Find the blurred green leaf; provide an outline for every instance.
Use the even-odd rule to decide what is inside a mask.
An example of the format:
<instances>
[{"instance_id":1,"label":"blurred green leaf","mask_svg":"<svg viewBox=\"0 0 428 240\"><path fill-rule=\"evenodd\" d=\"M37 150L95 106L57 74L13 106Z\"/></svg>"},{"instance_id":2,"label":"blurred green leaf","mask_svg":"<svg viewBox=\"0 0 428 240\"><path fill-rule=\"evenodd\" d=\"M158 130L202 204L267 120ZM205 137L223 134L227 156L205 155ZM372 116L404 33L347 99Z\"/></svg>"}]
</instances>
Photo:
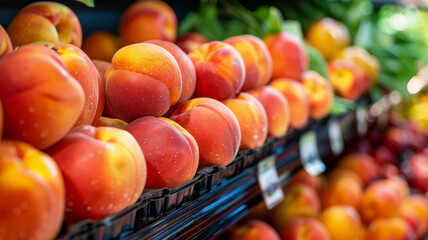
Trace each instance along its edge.
<instances>
[{"instance_id":1,"label":"blurred green leaf","mask_svg":"<svg viewBox=\"0 0 428 240\"><path fill-rule=\"evenodd\" d=\"M306 42L305 45L309 58L309 69L317 72L322 76L326 78L327 78L327 65L323 57L319 52L319 51L314 48L308 44Z\"/></svg>"},{"instance_id":2,"label":"blurred green leaf","mask_svg":"<svg viewBox=\"0 0 428 240\"><path fill-rule=\"evenodd\" d=\"M383 96L384 95L382 91L378 86L374 86L369 93L370 97L372 100L372 101L376 102L380 100Z\"/></svg>"},{"instance_id":3,"label":"blurred green leaf","mask_svg":"<svg viewBox=\"0 0 428 240\"><path fill-rule=\"evenodd\" d=\"M301 39L303 40L303 34L301 25L299 21L295 20L286 20L281 23L281 31L288 32L293 34L297 36Z\"/></svg>"},{"instance_id":4,"label":"blurred green leaf","mask_svg":"<svg viewBox=\"0 0 428 240\"><path fill-rule=\"evenodd\" d=\"M89 7L95 7L94 0L76 0L74 1L80 2L84 4Z\"/></svg>"},{"instance_id":5,"label":"blurred green leaf","mask_svg":"<svg viewBox=\"0 0 428 240\"><path fill-rule=\"evenodd\" d=\"M350 111L354 111L356 107L356 106L355 102L353 102L337 96L334 96L333 103L330 109L330 114L334 115L338 115L343 114Z\"/></svg>"}]
</instances>

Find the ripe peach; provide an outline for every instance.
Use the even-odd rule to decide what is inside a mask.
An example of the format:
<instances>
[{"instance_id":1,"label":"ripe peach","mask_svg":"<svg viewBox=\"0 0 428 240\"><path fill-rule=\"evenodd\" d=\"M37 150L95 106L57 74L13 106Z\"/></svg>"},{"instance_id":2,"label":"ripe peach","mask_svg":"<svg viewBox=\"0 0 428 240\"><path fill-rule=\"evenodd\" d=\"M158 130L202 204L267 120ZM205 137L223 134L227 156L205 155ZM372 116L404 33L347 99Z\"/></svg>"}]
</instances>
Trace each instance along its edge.
<instances>
[{"instance_id":1,"label":"ripe peach","mask_svg":"<svg viewBox=\"0 0 428 240\"><path fill-rule=\"evenodd\" d=\"M290 108L287 100L276 88L269 86L263 86L259 88L248 92L249 93L258 99L263 106L265 110L267 115L268 125L268 136L276 137L280 137L284 136L287 132L289 128L290 122Z\"/></svg>"},{"instance_id":2,"label":"ripe peach","mask_svg":"<svg viewBox=\"0 0 428 240\"><path fill-rule=\"evenodd\" d=\"M204 35L194 32L196 33L189 33L182 36L178 38L177 42L176 42L179 47L187 54L192 51L198 48L200 45L208 42L208 40Z\"/></svg>"},{"instance_id":3,"label":"ripe peach","mask_svg":"<svg viewBox=\"0 0 428 240\"><path fill-rule=\"evenodd\" d=\"M240 126L241 132L241 137L240 150L253 149L260 147L265 141L267 137L267 133L268 123L267 116L262 104L254 97L247 93L240 93L232 99L227 99L222 101L234 114L238 120Z\"/></svg>"},{"instance_id":4,"label":"ripe peach","mask_svg":"<svg viewBox=\"0 0 428 240\"><path fill-rule=\"evenodd\" d=\"M51 42L55 44L66 43L72 44L78 47L81 47L82 39L82 30L79 20L72 10L66 6L62 4L54 2L43 1L30 4L21 9L9 25L7 31L14 47L27 44L34 42L43 40Z\"/></svg>"},{"instance_id":5,"label":"ripe peach","mask_svg":"<svg viewBox=\"0 0 428 240\"><path fill-rule=\"evenodd\" d=\"M125 127L129 124L121 120L116 118L110 118L101 116L99 120L96 125L96 127L113 127L121 129L125 129Z\"/></svg>"},{"instance_id":6,"label":"ripe peach","mask_svg":"<svg viewBox=\"0 0 428 240\"><path fill-rule=\"evenodd\" d=\"M54 48L65 63L71 74L81 85L85 93L85 102L83 110L75 125L75 126L96 124L104 108L104 90L102 86L102 81L99 72L93 63L85 53L79 48L70 44L61 44L54 47Z\"/></svg>"},{"instance_id":7,"label":"ripe peach","mask_svg":"<svg viewBox=\"0 0 428 240\"><path fill-rule=\"evenodd\" d=\"M302 77L302 83L308 97L310 105L311 113L311 117L315 119L320 119L328 115L330 111L331 106L333 102L334 95L332 85L323 77L314 71L306 71Z\"/></svg>"},{"instance_id":8,"label":"ripe peach","mask_svg":"<svg viewBox=\"0 0 428 240\"><path fill-rule=\"evenodd\" d=\"M128 122L140 117L149 115L156 116L161 116L167 112L170 106L174 105L179 100L182 89L182 80L179 66L174 58L168 51L161 47L150 43L138 43L123 47L117 51L112 60L113 70L109 72L106 82L106 97L114 113L121 119Z\"/></svg>"},{"instance_id":9,"label":"ripe peach","mask_svg":"<svg viewBox=\"0 0 428 240\"><path fill-rule=\"evenodd\" d=\"M258 220L251 220L233 230L229 239L232 240L280 240L280 238L277 232L268 224L262 221Z\"/></svg>"},{"instance_id":10,"label":"ripe peach","mask_svg":"<svg viewBox=\"0 0 428 240\"><path fill-rule=\"evenodd\" d=\"M104 218L123 209L132 204L139 198L144 188L146 180L146 163L142 152L136 140L131 134L124 130L108 127L96 127L86 125L73 128L63 139L48 150L47 152L57 163L64 177L66 193L66 203L65 220L70 223L89 218L97 220Z\"/></svg>"},{"instance_id":11,"label":"ripe peach","mask_svg":"<svg viewBox=\"0 0 428 240\"><path fill-rule=\"evenodd\" d=\"M4 140L0 145L1 150L0 165L0 195L3 196L0 200L0 239L34 239L38 240L53 239L57 236L62 224L64 210L65 196L64 183L59 169L53 160L46 154L23 142L7 140Z\"/></svg>"},{"instance_id":12,"label":"ripe peach","mask_svg":"<svg viewBox=\"0 0 428 240\"><path fill-rule=\"evenodd\" d=\"M351 170L339 167L335 167L328 175L328 180L331 182L335 182L340 180L341 179L345 178L349 178L358 183L361 187L362 189L363 185L363 182L361 178L358 174Z\"/></svg>"},{"instance_id":13,"label":"ripe peach","mask_svg":"<svg viewBox=\"0 0 428 240\"><path fill-rule=\"evenodd\" d=\"M396 188L400 193L401 198L404 198L409 195L410 191L410 188L406 181L401 177L397 175L393 176L388 176L388 178L383 180L380 180L381 182L386 184L390 184L390 186Z\"/></svg>"},{"instance_id":14,"label":"ripe peach","mask_svg":"<svg viewBox=\"0 0 428 240\"><path fill-rule=\"evenodd\" d=\"M335 92L340 96L347 99L352 100L356 100L364 93L368 90L370 85L368 77L365 75L355 63L349 60L343 59L338 59L329 63L328 68L328 77L331 82Z\"/></svg>"},{"instance_id":15,"label":"ripe peach","mask_svg":"<svg viewBox=\"0 0 428 240\"><path fill-rule=\"evenodd\" d=\"M150 189L167 187L172 188L179 186L194 177L198 167L199 157L199 152L197 144L194 138L183 128L172 120L160 117L158 118L147 116L132 121L125 129L135 137L145 155L147 166L147 177L146 188Z\"/></svg>"},{"instance_id":16,"label":"ripe peach","mask_svg":"<svg viewBox=\"0 0 428 240\"><path fill-rule=\"evenodd\" d=\"M283 228L286 224L292 220L297 217L315 217L319 213L320 209L320 202L315 190L305 185L301 184L292 184L287 187L284 192L284 198L273 210L272 216L272 220L275 226L279 229Z\"/></svg>"},{"instance_id":17,"label":"ripe peach","mask_svg":"<svg viewBox=\"0 0 428 240\"><path fill-rule=\"evenodd\" d=\"M326 228L329 233L331 240L357 239L357 238L361 223L360 218L357 212L353 207L347 206L334 206L325 210L320 214L319 218Z\"/></svg>"},{"instance_id":18,"label":"ripe peach","mask_svg":"<svg viewBox=\"0 0 428 240\"><path fill-rule=\"evenodd\" d=\"M272 57L273 69L272 78L285 78L300 79L302 74L307 70L309 64L309 60L303 41L296 36L289 33L283 32L279 33L266 36L263 40L267 46L268 49Z\"/></svg>"},{"instance_id":19,"label":"ripe peach","mask_svg":"<svg viewBox=\"0 0 428 240\"><path fill-rule=\"evenodd\" d=\"M339 167L350 170L356 173L360 177L363 182L363 185L366 186L379 175L379 171L378 167L371 156L367 154L357 153L349 154L340 159L339 163Z\"/></svg>"},{"instance_id":20,"label":"ripe peach","mask_svg":"<svg viewBox=\"0 0 428 240\"><path fill-rule=\"evenodd\" d=\"M44 149L52 145L64 136L76 122L82 110L84 101L84 94L82 88L76 80L71 76L62 60L53 50L41 46L33 45L22 47L10 54L0 59L0 98L3 104L4 116L4 137L24 141L29 143L39 149Z\"/></svg>"},{"instance_id":21,"label":"ripe peach","mask_svg":"<svg viewBox=\"0 0 428 240\"><path fill-rule=\"evenodd\" d=\"M306 185L317 191L321 186L321 181L320 176L313 176L308 173L305 169L301 169L292 177L288 183L288 184L292 185L291 184L297 183Z\"/></svg>"},{"instance_id":22,"label":"ripe peach","mask_svg":"<svg viewBox=\"0 0 428 240\"><path fill-rule=\"evenodd\" d=\"M2 104L0 99L0 139L2 139L3 133L4 117L3 109Z\"/></svg>"},{"instance_id":23,"label":"ripe peach","mask_svg":"<svg viewBox=\"0 0 428 240\"><path fill-rule=\"evenodd\" d=\"M427 198L423 195L418 194L414 194L404 198L400 206L399 214L398 215L404 219L412 228L415 232L418 238L422 238L427 233L428 223L428 202Z\"/></svg>"},{"instance_id":24,"label":"ripe peach","mask_svg":"<svg viewBox=\"0 0 428 240\"><path fill-rule=\"evenodd\" d=\"M233 46L241 55L243 59L246 73L244 83L241 91L246 91L254 89L261 87L266 84L271 80L273 67L272 63L272 59L268 49L262 40L254 36L250 35L239 35L223 40L227 43Z\"/></svg>"},{"instance_id":25,"label":"ripe peach","mask_svg":"<svg viewBox=\"0 0 428 240\"><path fill-rule=\"evenodd\" d=\"M146 43L151 43L159 46L170 52L177 62L181 72L182 82L182 90L181 95L176 104L180 104L190 99L195 91L196 83L196 73L195 68L193 64L188 55L183 52L178 46L173 43L167 41L159 40L150 40Z\"/></svg>"},{"instance_id":26,"label":"ripe peach","mask_svg":"<svg viewBox=\"0 0 428 240\"><path fill-rule=\"evenodd\" d=\"M274 79L269 85L275 88L286 98L290 108L290 126L293 128L298 128L302 127L306 125L309 119L310 109L309 99L302 84L296 80L290 79L281 78L279 79Z\"/></svg>"},{"instance_id":27,"label":"ripe peach","mask_svg":"<svg viewBox=\"0 0 428 240\"><path fill-rule=\"evenodd\" d=\"M282 240L330 240L329 234L327 230L321 222L315 218L296 218L291 221L283 228L280 231L280 235Z\"/></svg>"},{"instance_id":28,"label":"ripe peach","mask_svg":"<svg viewBox=\"0 0 428 240\"><path fill-rule=\"evenodd\" d=\"M384 218L378 219L371 224L370 224L368 236L368 240L416 240L416 236L412 228L408 225L406 221L399 217L393 217L391 218Z\"/></svg>"},{"instance_id":29,"label":"ripe peach","mask_svg":"<svg viewBox=\"0 0 428 240\"><path fill-rule=\"evenodd\" d=\"M157 39L175 42L177 27L177 18L172 8L167 3L160 1L149 0L147 1L138 1L129 6L122 15L119 30L124 42L126 45L141 42L148 40Z\"/></svg>"},{"instance_id":30,"label":"ripe peach","mask_svg":"<svg viewBox=\"0 0 428 240\"><path fill-rule=\"evenodd\" d=\"M6 54L12 53L13 50L11 41L7 33L4 28L0 25L0 58L3 56L8 55Z\"/></svg>"},{"instance_id":31,"label":"ripe peach","mask_svg":"<svg viewBox=\"0 0 428 240\"><path fill-rule=\"evenodd\" d=\"M97 31L92 33L85 38L83 42L82 49L88 56L92 60L96 59L110 62L113 56L122 46L122 40L118 37L106 32L101 31Z\"/></svg>"},{"instance_id":32,"label":"ripe peach","mask_svg":"<svg viewBox=\"0 0 428 240\"><path fill-rule=\"evenodd\" d=\"M363 190L360 182L354 178L343 175L340 177L336 177L336 179L329 179L328 185L321 188L320 193L320 199L323 209L331 207L337 205L347 205L352 207L357 208L360 200L363 194Z\"/></svg>"},{"instance_id":33,"label":"ripe peach","mask_svg":"<svg viewBox=\"0 0 428 240\"><path fill-rule=\"evenodd\" d=\"M233 112L220 102L209 98L194 98L184 103L178 107L176 111L172 114L171 119L179 124L191 134L196 140L199 150L199 166L226 166L234 159L238 152L241 139L241 133L239 123Z\"/></svg>"},{"instance_id":34,"label":"ripe peach","mask_svg":"<svg viewBox=\"0 0 428 240\"><path fill-rule=\"evenodd\" d=\"M334 55L341 50L347 46L351 44L351 39L350 35L346 26L339 22L333 19L329 18L322 18L322 19L310 25L306 33L306 38L309 44L318 50L323 56L327 61Z\"/></svg>"},{"instance_id":35,"label":"ripe peach","mask_svg":"<svg viewBox=\"0 0 428 240\"><path fill-rule=\"evenodd\" d=\"M232 97L242 89L246 75L244 62L239 52L227 43L216 41L203 44L195 50L188 54L195 66L197 78L196 87L194 95L196 97L209 97L218 100L223 100Z\"/></svg>"}]
</instances>

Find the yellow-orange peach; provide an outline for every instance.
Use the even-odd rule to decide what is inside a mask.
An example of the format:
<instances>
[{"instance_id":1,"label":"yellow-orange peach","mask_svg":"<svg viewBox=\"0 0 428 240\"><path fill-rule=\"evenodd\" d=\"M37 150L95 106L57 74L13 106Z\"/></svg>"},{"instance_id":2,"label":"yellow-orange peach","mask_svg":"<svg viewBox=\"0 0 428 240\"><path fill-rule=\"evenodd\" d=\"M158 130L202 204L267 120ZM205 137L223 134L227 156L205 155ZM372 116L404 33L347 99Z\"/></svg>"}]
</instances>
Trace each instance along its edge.
<instances>
[{"instance_id":1,"label":"yellow-orange peach","mask_svg":"<svg viewBox=\"0 0 428 240\"><path fill-rule=\"evenodd\" d=\"M14 47L20 46L34 42L43 40L51 42L55 44L69 43L81 48L82 38L82 30L79 20L72 10L66 6L60 3L45 1L41 1L30 4L21 9L9 25L7 31Z\"/></svg>"},{"instance_id":2,"label":"yellow-orange peach","mask_svg":"<svg viewBox=\"0 0 428 240\"><path fill-rule=\"evenodd\" d=\"M291 178L288 184L292 185L290 184L298 183L306 185L317 191L321 186L321 180L319 176L313 176L308 173L305 169L301 169Z\"/></svg>"},{"instance_id":3,"label":"yellow-orange peach","mask_svg":"<svg viewBox=\"0 0 428 240\"><path fill-rule=\"evenodd\" d=\"M241 138L240 149L243 150L250 149L254 149L261 146L265 141L267 137L268 122L266 112L263 107L263 106L256 98L251 95L247 93L240 93L233 98L224 100L222 101L234 114L238 120L240 126L241 132Z\"/></svg>"},{"instance_id":4,"label":"yellow-orange peach","mask_svg":"<svg viewBox=\"0 0 428 240\"><path fill-rule=\"evenodd\" d=\"M60 141L48 150L47 152L57 163L64 177L66 193L66 207L65 218L66 222L70 223L89 218L98 220L117 212L134 203L140 196L144 188L146 180L146 165L143 153L137 142L133 136L125 130L108 127L96 127L86 125L77 127L72 130Z\"/></svg>"},{"instance_id":5,"label":"yellow-orange peach","mask_svg":"<svg viewBox=\"0 0 428 240\"><path fill-rule=\"evenodd\" d=\"M195 139L198 145L199 151L199 166L226 166L234 159L238 152L241 139L241 133L239 123L233 112L220 102L209 98L194 98L184 103L178 107L176 111L172 114L171 119L179 124L191 134Z\"/></svg>"},{"instance_id":6,"label":"yellow-orange peach","mask_svg":"<svg viewBox=\"0 0 428 240\"><path fill-rule=\"evenodd\" d=\"M391 218L382 218L375 221L369 225L368 240L417 240L416 236L412 228L408 225L406 221L399 217L393 217Z\"/></svg>"},{"instance_id":7,"label":"yellow-orange peach","mask_svg":"<svg viewBox=\"0 0 428 240\"><path fill-rule=\"evenodd\" d=\"M84 93L81 86L70 74L61 58L52 50L45 47L34 45L22 47L10 54L0 59L0 98L3 104L4 116L4 137L23 141L27 142L40 149L44 149L52 145L60 139L72 128L79 116L83 108L84 98Z\"/></svg>"},{"instance_id":8,"label":"yellow-orange peach","mask_svg":"<svg viewBox=\"0 0 428 240\"><path fill-rule=\"evenodd\" d=\"M367 75L362 72L359 67L355 65L355 63L349 60L343 59L338 59L329 63L328 68L328 77L331 82L335 92L340 96L351 100L355 100L360 97L363 92L368 89L370 84Z\"/></svg>"},{"instance_id":9,"label":"yellow-orange peach","mask_svg":"<svg viewBox=\"0 0 428 240\"><path fill-rule=\"evenodd\" d=\"M195 139L185 129L175 122L167 118L146 116L132 121L125 129L133 135L139 144L142 150L145 154L145 158L147 165L147 177L146 188L152 189L165 188L163 187L173 188L178 186L193 178L197 170L199 161L199 150Z\"/></svg>"},{"instance_id":10,"label":"yellow-orange peach","mask_svg":"<svg viewBox=\"0 0 428 240\"><path fill-rule=\"evenodd\" d=\"M363 185L366 186L379 175L379 169L374 160L370 155L358 153L353 154L349 154L340 159L339 163L339 167L350 170L357 174L361 179L363 181Z\"/></svg>"},{"instance_id":11,"label":"yellow-orange peach","mask_svg":"<svg viewBox=\"0 0 428 240\"><path fill-rule=\"evenodd\" d=\"M315 218L296 218L291 221L283 228L280 231L280 235L282 240L330 240L329 234L327 230L321 222Z\"/></svg>"},{"instance_id":12,"label":"yellow-orange peach","mask_svg":"<svg viewBox=\"0 0 428 240\"><path fill-rule=\"evenodd\" d=\"M192 51L198 48L200 45L208 42L208 39L203 35L199 33L188 33L178 38L177 43L178 46L187 54Z\"/></svg>"},{"instance_id":13,"label":"yellow-orange peach","mask_svg":"<svg viewBox=\"0 0 428 240\"><path fill-rule=\"evenodd\" d=\"M329 179L328 185L324 186L320 191L320 198L321 204L324 209L337 205L347 205L352 207L357 208L360 200L363 194L363 190L360 182L351 177L343 176L335 179Z\"/></svg>"},{"instance_id":14,"label":"yellow-orange peach","mask_svg":"<svg viewBox=\"0 0 428 240\"><path fill-rule=\"evenodd\" d=\"M397 175L393 176L388 176L388 178L380 181L385 184L389 184L392 187L396 188L400 193L401 198L404 198L409 195L410 191L410 188L406 181L401 177Z\"/></svg>"},{"instance_id":15,"label":"yellow-orange peach","mask_svg":"<svg viewBox=\"0 0 428 240\"><path fill-rule=\"evenodd\" d=\"M7 33L4 28L0 25L0 57L1 57L8 54L12 52L13 50L11 41Z\"/></svg>"},{"instance_id":16,"label":"yellow-orange peach","mask_svg":"<svg viewBox=\"0 0 428 240\"><path fill-rule=\"evenodd\" d=\"M356 239L357 238L361 223L360 218L357 211L353 207L347 206L334 206L325 210L320 214L319 218L320 220L326 228L330 236L330 239L333 240Z\"/></svg>"},{"instance_id":17,"label":"yellow-orange peach","mask_svg":"<svg viewBox=\"0 0 428 240\"><path fill-rule=\"evenodd\" d=\"M37 240L54 239L57 235L62 225L65 199L65 194L63 178L58 167L53 160L46 154L23 142L7 140L4 140L0 145L1 150L0 155L0 196L0 211L1 215L0 222L0 239L33 239Z\"/></svg>"},{"instance_id":18,"label":"yellow-orange peach","mask_svg":"<svg viewBox=\"0 0 428 240\"><path fill-rule=\"evenodd\" d=\"M122 40L118 37L106 32L101 31L97 31L92 33L85 38L83 42L82 49L88 56L91 59L101 60L110 62L113 56L122 46Z\"/></svg>"},{"instance_id":19,"label":"yellow-orange peach","mask_svg":"<svg viewBox=\"0 0 428 240\"><path fill-rule=\"evenodd\" d=\"M102 116L96 124L96 127L113 127L123 129L129 124L121 120L116 118L112 118L104 117Z\"/></svg>"},{"instance_id":20,"label":"yellow-orange peach","mask_svg":"<svg viewBox=\"0 0 428 240\"><path fill-rule=\"evenodd\" d=\"M272 57L273 69L272 78L285 78L300 79L302 74L307 70L309 63L308 57L303 41L296 36L290 33L280 32L282 33L272 34L267 36L263 39Z\"/></svg>"},{"instance_id":21,"label":"yellow-orange peach","mask_svg":"<svg viewBox=\"0 0 428 240\"><path fill-rule=\"evenodd\" d=\"M190 99L195 91L196 83L196 73L195 68L193 64L188 55L183 52L178 46L173 43L167 41L159 40L150 40L146 43L151 43L159 46L167 50L174 57L178 64L181 72L182 82L182 90L181 95L176 104L180 104Z\"/></svg>"},{"instance_id":22,"label":"yellow-orange peach","mask_svg":"<svg viewBox=\"0 0 428 240\"><path fill-rule=\"evenodd\" d=\"M124 42L126 45L141 42L148 40L157 39L175 42L177 27L177 18L172 8L167 3L160 1L149 0L147 1L137 1L128 7L123 14L120 23L119 30Z\"/></svg>"},{"instance_id":23,"label":"yellow-orange peach","mask_svg":"<svg viewBox=\"0 0 428 240\"><path fill-rule=\"evenodd\" d=\"M323 77L314 71L306 71L302 77L302 83L308 97L310 105L311 113L311 117L315 119L320 119L328 115L330 111L331 106L333 102L334 95L332 85Z\"/></svg>"},{"instance_id":24,"label":"yellow-orange peach","mask_svg":"<svg viewBox=\"0 0 428 240\"><path fill-rule=\"evenodd\" d=\"M277 232L268 224L262 221L258 220L251 220L240 226L232 230L232 232L229 239L232 240L280 240L280 238Z\"/></svg>"},{"instance_id":25,"label":"yellow-orange peach","mask_svg":"<svg viewBox=\"0 0 428 240\"><path fill-rule=\"evenodd\" d=\"M341 179L346 178L350 178L355 182L357 182L362 188L363 186L363 182L360 176L354 172L348 169L343 168L339 167L337 167L330 172L329 172L328 176L328 180L331 182L335 182Z\"/></svg>"},{"instance_id":26,"label":"yellow-orange peach","mask_svg":"<svg viewBox=\"0 0 428 240\"><path fill-rule=\"evenodd\" d=\"M194 95L196 97L209 97L218 100L223 100L232 97L242 89L245 77L245 67L244 62L239 52L230 45L226 43L217 41L202 44L202 45L188 54L195 66L197 78L196 87Z\"/></svg>"},{"instance_id":27,"label":"yellow-orange peach","mask_svg":"<svg viewBox=\"0 0 428 240\"><path fill-rule=\"evenodd\" d=\"M239 35L223 40L227 43L233 46L241 55L243 59L246 73L244 83L242 87L241 91L246 91L261 87L266 84L271 80L273 67L272 63L272 59L268 49L262 40L254 36L250 35Z\"/></svg>"},{"instance_id":28,"label":"yellow-orange peach","mask_svg":"<svg viewBox=\"0 0 428 240\"><path fill-rule=\"evenodd\" d=\"M122 47L114 56L112 62L113 70L109 72L105 87L107 100L113 111L120 119L128 122L143 116L161 116L167 112L170 106L174 105L180 99L182 88L182 80L179 66L174 58L168 51L161 47L150 43L138 43Z\"/></svg>"},{"instance_id":29,"label":"yellow-orange peach","mask_svg":"<svg viewBox=\"0 0 428 240\"><path fill-rule=\"evenodd\" d=\"M418 194L414 194L404 198L400 206L399 214L398 215L406 221L412 228L415 232L418 238L421 238L426 235L428 226L428 201L425 195Z\"/></svg>"},{"instance_id":30,"label":"yellow-orange peach","mask_svg":"<svg viewBox=\"0 0 428 240\"><path fill-rule=\"evenodd\" d=\"M291 79L279 78L280 79L275 79L269 84L278 90L286 99L289 105L290 109L290 126L293 128L298 128L302 127L308 123L310 111L310 106L308 97L302 84L295 80Z\"/></svg>"}]
</instances>

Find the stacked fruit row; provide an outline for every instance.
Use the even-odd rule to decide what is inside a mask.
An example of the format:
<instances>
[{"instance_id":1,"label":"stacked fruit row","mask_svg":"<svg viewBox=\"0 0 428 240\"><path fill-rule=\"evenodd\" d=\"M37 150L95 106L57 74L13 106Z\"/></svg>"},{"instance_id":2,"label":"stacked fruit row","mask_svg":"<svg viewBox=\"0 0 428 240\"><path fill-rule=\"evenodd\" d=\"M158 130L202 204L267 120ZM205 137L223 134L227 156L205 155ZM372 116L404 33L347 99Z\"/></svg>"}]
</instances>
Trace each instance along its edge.
<instances>
[{"instance_id":1,"label":"stacked fruit row","mask_svg":"<svg viewBox=\"0 0 428 240\"><path fill-rule=\"evenodd\" d=\"M304 127L310 118L321 119L329 114L334 91L353 100L368 91L375 81L374 68L364 68L366 52L345 49L349 42L336 44L340 39L332 39L334 52L348 61L331 65L330 81L308 68L309 58L304 46L303 40L289 33L282 32L266 36L263 40L250 35L235 36L223 41L208 41L202 36L195 34L183 37L175 44L177 20L173 10L162 1L140 1L130 6L123 15L120 26L123 45L109 34L92 35L82 44L82 32L79 20L70 8L54 2L39 2L28 5L18 13L5 30L0 27L0 99L3 107L0 173L0 195L10 197L0 200L0 239L51 239L56 236L64 218L68 225L86 219L102 219L136 202L144 190L176 187L193 178L198 168L209 166L224 166L233 161L239 150L254 149L263 145L267 137L283 137L290 128ZM314 28L328 33L339 30L349 39L346 29L337 22L327 20L319 23ZM314 47L324 37L317 37L315 32ZM313 37L309 30L308 41Z\"/></svg>"}]
</instances>

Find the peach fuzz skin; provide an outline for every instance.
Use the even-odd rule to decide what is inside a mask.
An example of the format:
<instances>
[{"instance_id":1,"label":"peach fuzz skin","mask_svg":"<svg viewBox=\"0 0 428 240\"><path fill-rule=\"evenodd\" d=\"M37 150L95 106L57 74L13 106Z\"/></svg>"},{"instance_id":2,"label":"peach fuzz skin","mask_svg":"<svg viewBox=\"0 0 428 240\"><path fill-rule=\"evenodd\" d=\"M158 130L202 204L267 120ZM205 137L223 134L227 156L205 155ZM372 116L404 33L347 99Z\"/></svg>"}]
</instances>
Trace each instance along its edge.
<instances>
[{"instance_id":1,"label":"peach fuzz skin","mask_svg":"<svg viewBox=\"0 0 428 240\"><path fill-rule=\"evenodd\" d=\"M229 38L223 41L233 46L241 55L243 59L245 67L246 75L243 86L241 91L246 91L261 87L266 84L271 80L273 67L272 63L272 59L268 49L262 40L254 36L250 35L240 35Z\"/></svg>"},{"instance_id":2,"label":"peach fuzz skin","mask_svg":"<svg viewBox=\"0 0 428 240\"><path fill-rule=\"evenodd\" d=\"M295 218L286 225L285 227L280 230L280 235L282 240L330 240L329 234L327 230L320 221L315 218Z\"/></svg>"},{"instance_id":3,"label":"peach fuzz skin","mask_svg":"<svg viewBox=\"0 0 428 240\"><path fill-rule=\"evenodd\" d=\"M82 88L78 82L70 75L66 66L60 57L52 50L45 47L34 45L22 47L10 54L0 59L0 98L3 104L4 118L4 137L27 142L39 149L44 149L52 145L59 140L72 128L82 111L84 102L84 93Z\"/></svg>"},{"instance_id":4,"label":"peach fuzz skin","mask_svg":"<svg viewBox=\"0 0 428 240\"><path fill-rule=\"evenodd\" d=\"M208 42L208 39L203 35L199 33L188 33L178 38L176 44L187 54L192 51L198 48L200 45Z\"/></svg>"},{"instance_id":5,"label":"peach fuzz skin","mask_svg":"<svg viewBox=\"0 0 428 240\"><path fill-rule=\"evenodd\" d=\"M13 49L11 41L7 33L4 28L0 25L0 58L10 53L12 53Z\"/></svg>"},{"instance_id":6,"label":"peach fuzz skin","mask_svg":"<svg viewBox=\"0 0 428 240\"><path fill-rule=\"evenodd\" d=\"M120 38L109 33L101 31L97 31L92 33L85 38L83 42L82 49L88 56L91 59L101 60L110 62L114 54L121 48L123 44Z\"/></svg>"},{"instance_id":7,"label":"peach fuzz skin","mask_svg":"<svg viewBox=\"0 0 428 240\"><path fill-rule=\"evenodd\" d=\"M232 240L280 240L280 238L277 232L268 224L262 221L258 220L250 220L244 224L232 230L232 232L229 239Z\"/></svg>"},{"instance_id":8,"label":"peach fuzz skin","mask_svg":"<svg viewBox=\"0 0 428 240\"><path fill-rule=\"evenodd\" d=\"M127 45L155 39L170 41L175 43L177 27L177 18L172 8L167 3L160 1L149 0L147 1L137 1L128 7L123 14L120 23L119 30L125 44Z\"/></svg>"},{"instance_id":9,"label":"peach fuzz skin","mask_svg":"<svg viewBox=\"0 0 428 240\"><path fill-rule=\"evenodd\" d=\"M182 90L182 83L181 72L179 66L174 58L168 51L161 47L150 43L139 43L122 47L114 56L112 62L112 71L108 70L105 89L107 101L115 114L121 119L128 122L143 116L161 116L167 112L170 107L175 104L180 98Z\"/></svg>"},{"instance_id":10,"label":"peach fuzz skin","mask_svg":"<svg viewBox=\"0 0 428 240\"><path fill-rule=\"evenodd\" d=\"M9 25L6 32L8 32L14 47L23 45L38 41L48 41L55 44L66 43L72 44L80 48L82 43L82 31L80 23L77 17L71 9L64 5L59 3L46 1L41 1L30 4L21 9Z\"/></svg>"},{"instance_id":11,"label":"peach fuzz skin","mask_svg":"<svg viewBox=\"0 0 428 240\"><path fill-rule=\"evenodd\" d=\"M46 154L23 142L7 140L3 140L0 146L1 150L0 165L0 192L1 196L8 196L0 198L0 239L22 239L22 234L25 233L25 239L33 239L37 240L54 239L58 234L62 224L64 210L65 196L64 184L62 176L58 167L53 160Z\"/></svg>"},{"instance_id":12,"label":"peach fuzz skin","mask_svg":"<svg viewBox=\"0 0 428 240\"><path fill-rule=\"evenodd\" d=\"M290 110L290 127L295 128L299 128L305 126L309 120L310 106L309 99L302 84L296 80L283 78L274 79L269 85L276 89L285 97L289 104Z\"/></svg>"},{"instance_id":13,"label":"peach fuzz skin","mask_svg":"<svg viewBox=\"0 0 428 240\"><path fill-rule=\"evenodd\" d=\"M290 122L290 107L288 102L286 98L276 89L270 86L264 86L257 89L247 92L258 99L263 106L265 110L267 115L268 125L268 136L276 137L280 137L284 136L287 132L289 128Z\"/></svg>"},{"instance_id":14,"label":"peach fuzz skin","mask_svg":"<svg viewBox=\"0 0 428 240\"><path fill-rule=\"evenodd\" d=\"M195 66L197 78L196 87L194 97L209 97L220 101L232 97L242 89L246 75L244 62L239 52L227 43L216 41L203 44L198 48L188 54Z\"/></svg>"},{"instance_id":15,"label":"peach fuzz skin","mask_svg":"<svg viewBox=\"0 0 428 240\"><path fill-rule=\"evenodd\" d=\"M238 152L241 140L241 132L239 123L233 112L220 102L209 98L194 98L180 105L170 118L179 124L191 134L195 139L198 145L199 151L199 166L226 166L234 159Z\"/></svg>"},{"instance_id":16,"label":"peach fuzz skin","mask_svg":"<svg viewBox=\"0 0 428 240\"><path fill-rule=\"evenodd\" d=\"M147 174L145 158L136 140L131 134L124 130L108 127L95 127L87 125L76 127L71 131L59 142L52 147L47 152L57 163L64 177L66 193L66 205L65 220L69 223L73 223L87 218L98 220L120 211L138 200L144 188Z\"/></svg>"},{"instance_id":17,"label":"peach fuzz skin","mask_svg":"<svg viewBox=\"0 0 428 240\"><path fill-rule=\"evenodd\" d=\"M195 139L182 127L170 119L159 117L146 116L132 121L125 129L135 137L145 155L147 167L147 178L146 189L173 188L179 186L194 177L198 167L199 159L199 150Z\"/></svg>"}]
</instances>

